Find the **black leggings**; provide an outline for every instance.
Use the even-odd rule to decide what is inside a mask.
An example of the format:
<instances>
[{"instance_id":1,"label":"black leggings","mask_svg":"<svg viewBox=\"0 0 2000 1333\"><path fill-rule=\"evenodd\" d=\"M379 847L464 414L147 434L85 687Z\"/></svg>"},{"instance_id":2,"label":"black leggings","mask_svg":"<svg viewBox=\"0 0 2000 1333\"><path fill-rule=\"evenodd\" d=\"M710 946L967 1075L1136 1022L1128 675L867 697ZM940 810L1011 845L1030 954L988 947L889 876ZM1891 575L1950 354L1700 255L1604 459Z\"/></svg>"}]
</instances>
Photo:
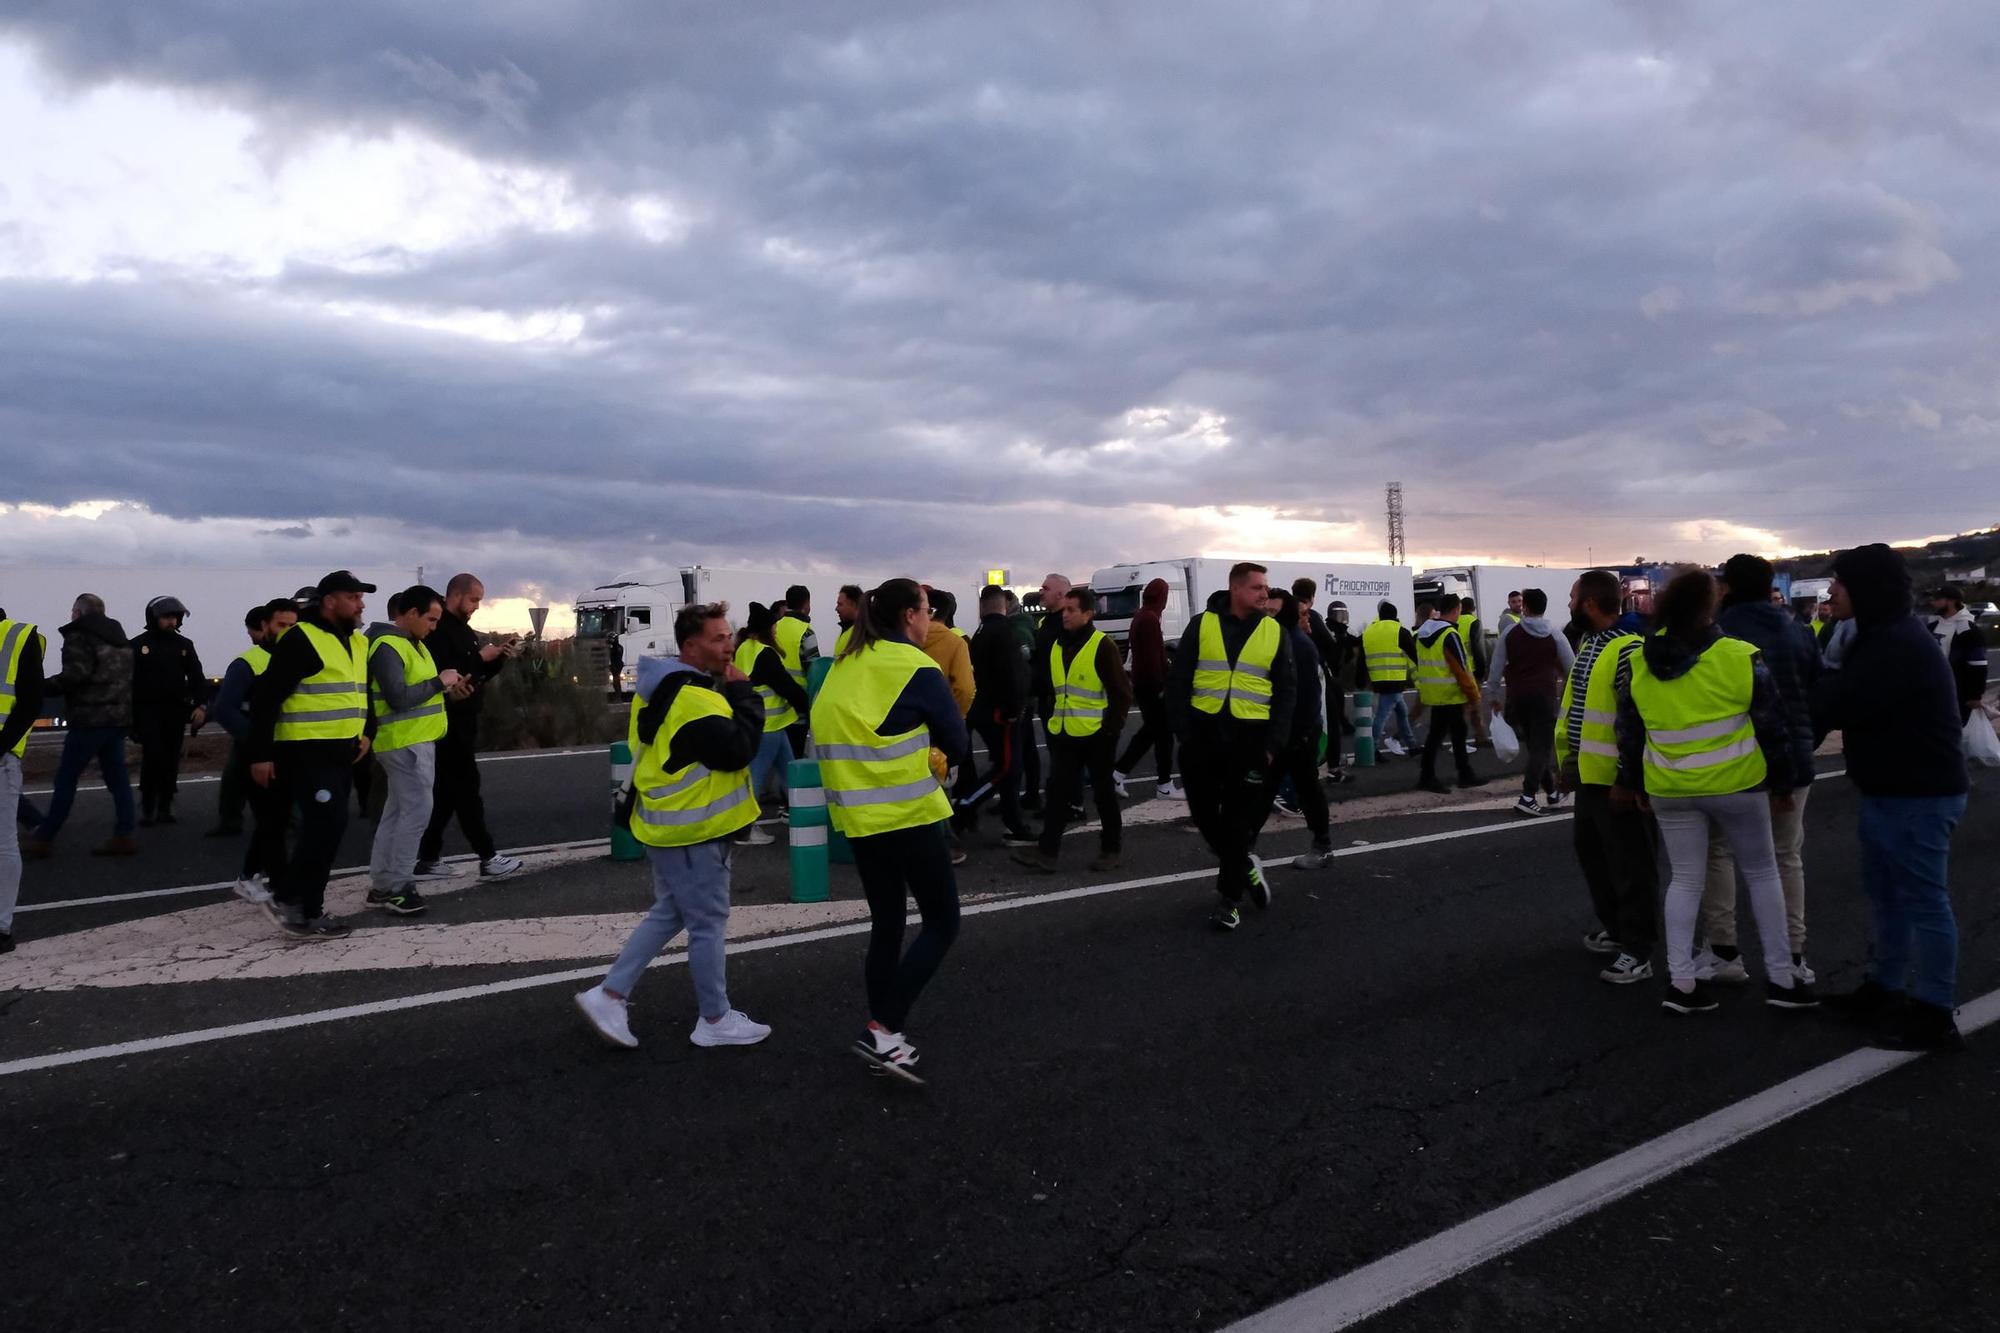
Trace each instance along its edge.
<instances>
[{"instance_id":1,"label":"black leggings","mask_svg":"<svg viewBox=\"0 0 2000 1333\"><path fill-rule=\"evenodd\" d=\"M947 821L849 839L870 910L872 927L864 971L871 1018L891 1032L901 1032L911 1007L937 969L958 934L960 911L947 834ZM907 952L902 951L907 914L906 894L916 899L923 924Z\"/></svg>"}]
</instances>

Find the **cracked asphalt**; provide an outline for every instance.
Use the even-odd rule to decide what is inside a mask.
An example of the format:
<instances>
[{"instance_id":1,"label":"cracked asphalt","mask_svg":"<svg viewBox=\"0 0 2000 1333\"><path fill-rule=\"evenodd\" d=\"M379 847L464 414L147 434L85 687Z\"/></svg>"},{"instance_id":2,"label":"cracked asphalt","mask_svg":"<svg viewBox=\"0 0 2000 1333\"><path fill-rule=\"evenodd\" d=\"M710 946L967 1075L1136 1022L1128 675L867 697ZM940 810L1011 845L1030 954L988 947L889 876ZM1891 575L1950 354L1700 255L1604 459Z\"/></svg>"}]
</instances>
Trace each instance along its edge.
<instances>
[{"instance_id":1,"label":"cracked asphalt","mask_svg":"<svg viewBox=\"0 0 2000 1333\"><path fill-rule=\"evenodd\" d=\"M697 1329L1212 1329L1850 1051L1854 1036L1813 1016L1771 1012L1747 988L1703 1021L1665 1018L1654 987L1605 987L1577 941L1592 924L1561 820L1518 828L1486 804L1417 811L1357 803L1335 830L1348 855L1320 874L1277 870L1275 906L1228 937L1205 931L1206 885L1174 883L975 913L909 1026L932 1083L920 1093L870 1078L845 1048L862 1023L860 937L829 938L732 957L731 1001L777 1029L759 1049L702 1052L685 1044L693 1008L682 969L655 969L634 1001L635 1052L595 1045L568 1006L575 982L0 1077L0 1238L9 1325L44 1330L138 1326L633 1326ZM1993 1077L2000 1036L1983 1035L1965 1057L1925 1059L1382 1315L1381 1328L1993 1327L2000 1137ZM0 1059L565 970L561 964L486 964L0 996ZM1808 808L1812 959L1830 989L1853 983L1865 953L1849 784L1829 779ZM631 868L584 862L464 894L449 909L461 925L644 902ZM1968 998L2000 986L2000 919L1990 871L2000 847L1984 775L1953 857ZM1207 859L1193 835L1162 824L1133 831L1120 872L1016 878L993 843L975 849L966 889L1027 894L1197 870ZM26 916L35 931L85 929L99 908ZM1494 825L1473 836L1373 851L1354 846ZM1273 826L1269 855L1304 850L1302 830ZM1365 794L1415 779L1405 763L1370 776Z\"/></svg>"}]
</instances>

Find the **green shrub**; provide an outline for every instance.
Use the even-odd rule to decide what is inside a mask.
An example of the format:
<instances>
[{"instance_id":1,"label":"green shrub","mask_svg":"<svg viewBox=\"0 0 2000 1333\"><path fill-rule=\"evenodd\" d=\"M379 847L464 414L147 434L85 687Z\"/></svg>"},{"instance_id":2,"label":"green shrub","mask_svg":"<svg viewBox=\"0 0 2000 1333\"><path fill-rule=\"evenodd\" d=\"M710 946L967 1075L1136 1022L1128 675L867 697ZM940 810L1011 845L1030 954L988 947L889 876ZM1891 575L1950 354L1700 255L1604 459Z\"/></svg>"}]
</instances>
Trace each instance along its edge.
<instances>
[{"instance_id":1,"label":"green shrub","mask_svg":"<svg viewBox=\"0 0 2000 1333\"><path fill-rule=\"evenodd\" d=\"M621 716L600 686L581 684L566 641L526 644L521 654L488 683L480 723L480 748L496 750L606 744L622 735Z\"/></svg>"}]
</instances>

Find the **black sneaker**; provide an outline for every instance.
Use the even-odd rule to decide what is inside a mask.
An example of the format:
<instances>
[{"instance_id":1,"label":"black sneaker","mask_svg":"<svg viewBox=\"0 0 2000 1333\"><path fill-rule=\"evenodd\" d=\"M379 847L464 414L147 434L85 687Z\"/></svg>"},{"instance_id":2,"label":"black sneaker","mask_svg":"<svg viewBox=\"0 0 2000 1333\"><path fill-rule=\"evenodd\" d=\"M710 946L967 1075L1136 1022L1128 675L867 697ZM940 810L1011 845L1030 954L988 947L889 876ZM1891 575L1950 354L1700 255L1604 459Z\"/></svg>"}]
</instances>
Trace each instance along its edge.
<instances>
[{"instance_id":1,"label":"black sneaker","mask_svg":"<svg viewBox=\"0 0 2000 1333\"><path fill-rule=\"evenodd\" d=\"M1662 1003L1664 1009L1673 1013L1685 1015L1709 1012L1718 1008L1719 1004L1712 989L1705 983L1697 981L1693 985L1692 991L1683 991L1671 983L1667 986Z\"/></svg>"},{"instance_id":2,"label":"black sneaker","mask_svg":"<svg viewBox=\"0 0 2000 1333\"><path fill-rule=\"evenodd\" d=\"M1010 853L1011 859L1021 865L1044 874L1053 873L1058 869L1058 859L1042 851L1037 847L1016 847Z\"/></svg>"},{"instance_id":3,"label":"black sneaker","mask_svg":"<svg viewBox=\"0 0 2000 1333\"><path fill-rule=\"evenodd\" d=\"M1337 785L1350 783L1353 779L1351 774L1344 768L1337 768L1328 772L1325 777L1325 781L1330 784Z\"/></svg>"},{"instance_id":4,"label":"black sneaker","mask_svg":"<svg viewBox=\"0 0 2000 1333\"><path fill-rule=\"evenodd\" d=\"M1901 992L1891 990L1869 978L1853 991L1825 996L1819 1006L1827 1013L1844 1020L1860 1023L1869 1023L1885 1017L1905 1005L1907 997Z\"/></svg>"},{"instance_id":5,"label":"black sneaker","mask_svg":"<svg viewBox=\"0 0 2000 1333\"><path fill-rule=\"evenodd\" d=\"M383 908L393 914L401 916L413 916L427 911L428 905L413 885L405 885L393 890L371 889L366 898L368 905Z\"/></svg>"},{"instance_id":6,"label":"black sneaker","mask_svg":"<svg viewBox=\"0 0 2000 1333\"><path fill-rule=\"evenodd\" d=\"M1302 811L1296 801L1283 797L1275 797L1273 801L1273 808L1279 813L1286 816L1296 818L1302 817Z\"/></svg>"},{"instance_id":7,"label":"black sneaker","mask_svg":"<svg viewBox=\"0 0 2000 1333\"><path fill-rule=\"evenodd\" d=\"M11 953L15 948L14 936L7 932L0 932L0 954Z\"/></svg>"},{"instance_id":8,"label":"black sneaker","mask_svg":"<svg viewBox=\"0 0 2000 1333\"><path fill-rule=\"evenodd\" d=\"M344 938L352 933L351 927L339 919L323 912L321 915L305 920L295 932L289 924L287 930L315 939L333 939Z\"/></svg>"},{"instance_id":9,"label":"black sneaker","mask_svg":"<svg viewBox=\"0 0 2000 1333\"><path fill-rule=\"evenodd\" d=\"M1789 1010L1804 1010L1818 1007L1819 1001L1810 984L1796 979L1791 987L1785 987L1767 980L1766 987L1766 1004L1772 1007Z\"/></svg>"},{"instance_id":10,"label":"black sneaker","mask_svg":"<svg viewBox=\"0 0 2000 1333\"><path fill-rule=\"evenodd\" d=\"M1868 1044L1879 1049L1910 1051L1962 1051L1966 1044L1955 1023L1954 1010L1911 999L1895 1011L1870 1039Z\"/></svg>"},{"instance_id":11,"label":"black sneaker","mask_svg":"<svg viewBox=\"0 0 2000 1333\"><path fill-rule=\"evenodd\" d=\"M1003 829L1002 840L1003 844L1009 847L1020 847L1033 846L1038 843L1038 836L1025 829Z\"/></svg>"},{"instance_id":12,"label":"black sneaker","mask_svg":"<svg viewBox=\"0 0 2000 1333\"><path fill-rule=\"evenodd\" d=\"M1474 789L1488 785L1489 779L1472 774L1463 774L1459 776L1457 785L1461 789Z\"/></svg>"},{"instance_id":13,"label":"black sneaker","mask_svg":"<svg viewBox=\"0 0 2000 1333\"><path fill-rule=\"evenodd\" d=\"M1021 797L1020 807L1023 811L1031 813L1039 812L1042 807L1041 797L1035 793L1026 793Z\"/></svg>"},{"instance_id":14,"label":"black sneaker","mask_svg":"<svg viewBox=\"0 0 2000 1333\"><path fill-rule=\"evenodd\" d=\"M1450 794L1451 788L1434 778L1423 778L1417 785L1417 790L1438 794Z\"/></svg>"},{"instance_id":15,"label":"black sneaker","mask_svg":"<svg viewBox=\"0 0 2000 1333\"><path fill-rule=\"evenodd\" d=\"M1242 918L1240 907L1236 904L1225 901L1218 906L1209 918L1209 925L1219 931L1232 931L1240 926Z\"/></svg>"},{"instance_id":16,"label":"black sneaker","mask_svg":"<svg viewBox=\"0 0 2000 1333\"><path fill-rule=\"evenodd\" d=\"M1251 902L1261 910L1268 909L1271 903L1272 895L1268 880L1259 861L1252 856L1247 882L1248 894Z\"/></svg>"}]
</instances>

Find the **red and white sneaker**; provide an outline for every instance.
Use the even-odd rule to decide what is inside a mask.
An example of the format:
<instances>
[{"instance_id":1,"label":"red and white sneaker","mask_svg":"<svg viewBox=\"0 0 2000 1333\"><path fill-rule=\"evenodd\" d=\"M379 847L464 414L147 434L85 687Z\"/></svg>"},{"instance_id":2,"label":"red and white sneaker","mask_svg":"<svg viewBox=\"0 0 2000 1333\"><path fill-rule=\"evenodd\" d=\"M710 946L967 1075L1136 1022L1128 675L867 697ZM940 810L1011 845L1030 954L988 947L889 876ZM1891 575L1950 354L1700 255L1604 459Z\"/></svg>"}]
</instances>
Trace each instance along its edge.
<instances>
[{"instance_id":1,"label":"red and white sneaker","mask_svg":"<svg viewBox=\"0 0 2000 1333\"><path fill-rule=\"evenodd\" d=\"M863 1037L854 1044L854 1051L869 1063L874 1072L900 1078L914 1085L922 1086L925 1080L917 1073L918 1054L900 1033L891 1033L871 1022Z\"/></svg>"}]
</instances>

